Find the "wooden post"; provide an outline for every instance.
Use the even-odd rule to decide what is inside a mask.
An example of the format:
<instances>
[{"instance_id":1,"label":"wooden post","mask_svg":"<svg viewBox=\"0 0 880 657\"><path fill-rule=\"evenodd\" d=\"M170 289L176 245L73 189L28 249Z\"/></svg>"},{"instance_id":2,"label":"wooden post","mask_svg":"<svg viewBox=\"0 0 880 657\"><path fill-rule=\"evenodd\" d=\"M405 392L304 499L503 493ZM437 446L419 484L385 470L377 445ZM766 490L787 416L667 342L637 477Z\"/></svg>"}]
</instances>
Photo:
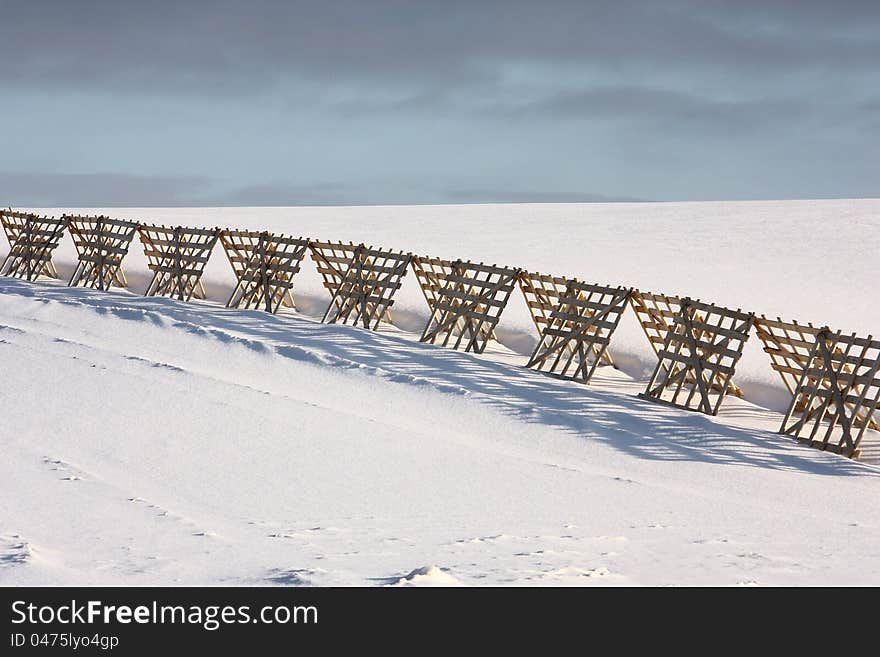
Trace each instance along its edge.
<instances>
[{"instance_id":1,"label":"wooden post","mask_svg":"<svg viewBox=\"0 0 880 657\"><path fill-rule=\"evenodd\" d=\"M32 280L32 254L33 250L31 228L31 220L29 216L25 222L25 247L26 269L26 280L31 281Z\"/></svg>"},{"instance_id":2,"label":"wooden post","mask_svg":"<svg viewBox=\"0 0 880 657\"><path fill-rule=\"evenodd\" d=\"M174 278L178 292L178 300L183 301L185 296L183 278L181 270L181 227L177 226L174 230L173 237L174 271Z\"/></svg>"}]
</instances>

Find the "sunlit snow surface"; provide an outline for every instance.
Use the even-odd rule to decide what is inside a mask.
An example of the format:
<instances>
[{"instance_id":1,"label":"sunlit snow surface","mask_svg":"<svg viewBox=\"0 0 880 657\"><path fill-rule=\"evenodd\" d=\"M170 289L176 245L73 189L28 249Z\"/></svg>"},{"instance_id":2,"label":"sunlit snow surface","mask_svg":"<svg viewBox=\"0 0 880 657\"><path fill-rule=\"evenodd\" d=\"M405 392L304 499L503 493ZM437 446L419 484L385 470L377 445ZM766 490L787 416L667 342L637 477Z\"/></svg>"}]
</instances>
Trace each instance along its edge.
<instances>
[{"instance_id":1,"label":"sunlit snow surface","mask_svg":"<svg viewBox=\"0 0 880 657\"><path fill-rule=\"evenodd\" d=\"M498 329L501 343L480 357L416 343L428 312L414 277L407 276L394 309L396 326L377 333L316 323L328 300L310 261L296 277L299 312L276 316L222 308L234 280L219 244L205 276L210 302L186 304L141 296L148 274L139 243L124 261L132 289L108 293L67 288L60 282L0 280L0 370L3 419L0 423L0 583L163 583L416 585L423 584L734 584L880 583L878 469L798 446L777 434L785 392L753 337L737 375L748 401L729 399L716 419L638 400L653 355L630 312L611 343L622 372L603 367L592 387L563 381L522 368L536 335L517 291ZM880 332L880 305L874 293L880 273L875 237L880 231L880 200L859 201L613 205L524 205L440 207L102 210L111 216L172 225L216 225L356 241L429 255L478 260L681 295L862 333ZM67 237L55 257L63 276L69 276L76 255Z\"/></svg>"}]
</instances>

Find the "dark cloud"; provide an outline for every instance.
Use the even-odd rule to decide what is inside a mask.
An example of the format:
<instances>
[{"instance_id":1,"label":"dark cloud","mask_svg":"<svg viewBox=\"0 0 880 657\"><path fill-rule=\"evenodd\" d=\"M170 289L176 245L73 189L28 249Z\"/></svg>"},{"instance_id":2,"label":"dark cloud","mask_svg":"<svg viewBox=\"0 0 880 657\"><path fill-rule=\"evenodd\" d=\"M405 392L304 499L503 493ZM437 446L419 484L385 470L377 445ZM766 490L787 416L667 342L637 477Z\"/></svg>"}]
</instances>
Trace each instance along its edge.
<instances>
[{"instance_id":1,"label":"dark cloud","mask_svg":"<svg viewBox=\"0 0 880 657\"><path fill-rule=\"evenodd\" d=\"M877 195L874 171L880 166L876 89L880 83L880 3L875 0L664 0L521 0L418 2L407 0L241 0L121 2L117 0L5 0L0 19L0 138L18 149L5 169L67 171L70 175L1 174L0 189L12 202L106 204L320 204L565 199L591 199L592 191L566 193L580 178L612 197L687 198L765 198L780 195ZM390 181L375 185L374 173Z\"/></svg>"},{"instance_id":2,"label":"dark cloud","mask_svg":"<svg viewBox=\"0 0 880 657\"><path fill-rule=\"evenodd\" d=\"M752 76L843 66L873 70L880 59L880 31L866 28L880 21L880 2L730 2L556 1L510 0L491 2L449 0L441 3L416 3L403 0L305 2L282 0L128 3L96 0L58 1L11 0L4 3L0 37L0 78L22 84L63 84L181 92L187 90L231 95L271 88L290 77L328 80L374 79L448 85L496 80L496 67L518 61L647 71L670 65L687 70L732 71Z\"/></svg>"},{"instance_id":3,"label":"dark cloud","mask_svg":"<svg viewBox=\"0 0 880 657\"><path fill-rule=\"evenodd\" d=\"M648 122L664 128L695 134L713 133L721 129L726 137L732 132L755 131L776 128L780 122L787 123L811 114L813 102L808 99L783 98L755 99L715 99L673 90L625 86L601 86L556 94L532 102L499 104L488 106L482 110L492 116L526 119L549 118L564 118L586 120L612 120L626 122Z\"/></svg>"}]
</instances>

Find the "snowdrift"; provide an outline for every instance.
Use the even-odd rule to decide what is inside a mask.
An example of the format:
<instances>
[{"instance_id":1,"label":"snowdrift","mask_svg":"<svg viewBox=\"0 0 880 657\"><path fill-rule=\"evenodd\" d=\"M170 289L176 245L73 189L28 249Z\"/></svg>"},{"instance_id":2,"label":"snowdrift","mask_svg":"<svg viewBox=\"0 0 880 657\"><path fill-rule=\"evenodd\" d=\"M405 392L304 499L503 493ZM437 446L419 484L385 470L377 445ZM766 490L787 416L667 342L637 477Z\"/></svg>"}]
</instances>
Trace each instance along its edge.
<instances>
[{"instance_id":1,"label":"snowdrift","mask_svg":"<svg viewBox=\"0 0 880 657\"><path fill-rule=\"evenodd\" d=\"M880 199L853 200L684 203L537 204L353 207L235 208L56 208L31 210L52 214L74 211L159 224L268 230L295 236L359 242L426 255L498 263L605 284L634 286L644 290L697 298L724 306L865 334L880 334L880 305L871 293L880 275L880 264L872 238L880 228ZM751 402L784 412L790 397L754 337L747 345L735 377ZM631 312L626 312L610 346L618 366L633 377L647 376L657 361ZM527 359L538 339L524 302L517 290L504 312L497 332L501 343ZM407 331L422 331L429 313L416 281L410 274L395 297L394 324ZM321 316L329 299L310 260L294 280L302 313ZM203 278L210 299L225 303L236 282L222 249L217 246ZM151 276L137 240L123 262L133 292L144 292ZM77 260L71 240L64 239L55 258L63 278L71 275Z\"/></svg>"},{"instance_id":2,"label":"snowdrift","mask_svg":"<svg viewBox=\"0 0 880 657\"><path fill-rule=\"evenodd\" d=\"M316 321L329 300L308 265L297 277L300 314L226 310L221 304L141 297L149 273L136 245L125 262L132 290L101 292L54 283L0 279L0 445L0 582L7 584L223 584L330 585L555 584L880 584L880 564L876 557L878 468L796 445L778 433L780 414L751 402L783 392L757 343L737 378L751 398L726 400L718 419L663 407L634 397L645 385L639 376L654 356L633 319L615 334L612 345L625 371L602 368L590 387L522 368L534 330L519 296L502 315L501 346L481 357L416 342L427 315L416 281L406 281L394 309L396 326L378 333ZM876 305L863 293L880 272L870 244L861 237L878 228L879 201L595 206L492 206L413 208L88 210L166 224L265 228L290 234L355 240L424 253L505 263L603 282L631 284L868 333L879 324ZM234 282L221 250L211 260L205 282L210 299L225 301ZM830 224L849 275L845 283L820 264ZM74 266L73 247L65 241L56 260L65 276Z\"/></svg>"}]
</instances>

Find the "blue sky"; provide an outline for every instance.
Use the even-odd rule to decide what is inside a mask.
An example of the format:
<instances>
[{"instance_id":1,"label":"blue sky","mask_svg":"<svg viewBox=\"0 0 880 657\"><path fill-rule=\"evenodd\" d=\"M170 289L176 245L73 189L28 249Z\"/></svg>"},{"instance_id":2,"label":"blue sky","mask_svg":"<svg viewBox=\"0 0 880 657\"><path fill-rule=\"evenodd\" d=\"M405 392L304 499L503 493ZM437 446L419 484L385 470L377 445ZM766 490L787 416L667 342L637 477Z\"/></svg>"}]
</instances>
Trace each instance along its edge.
<instances>
[{"instance_id":1,"label":"blue sky","mask_svg":"<svg viewBox=\"0 0 880 657\"><path fill-rule=\"evenodd\" d=\"M539 2L406 2L402 0L299 2L136 2L8 0L0 4L0 147L0 203L7 205L247 205L809 198L880 196L880 3L795 1Z\"/></svg>"}]
</instances>

